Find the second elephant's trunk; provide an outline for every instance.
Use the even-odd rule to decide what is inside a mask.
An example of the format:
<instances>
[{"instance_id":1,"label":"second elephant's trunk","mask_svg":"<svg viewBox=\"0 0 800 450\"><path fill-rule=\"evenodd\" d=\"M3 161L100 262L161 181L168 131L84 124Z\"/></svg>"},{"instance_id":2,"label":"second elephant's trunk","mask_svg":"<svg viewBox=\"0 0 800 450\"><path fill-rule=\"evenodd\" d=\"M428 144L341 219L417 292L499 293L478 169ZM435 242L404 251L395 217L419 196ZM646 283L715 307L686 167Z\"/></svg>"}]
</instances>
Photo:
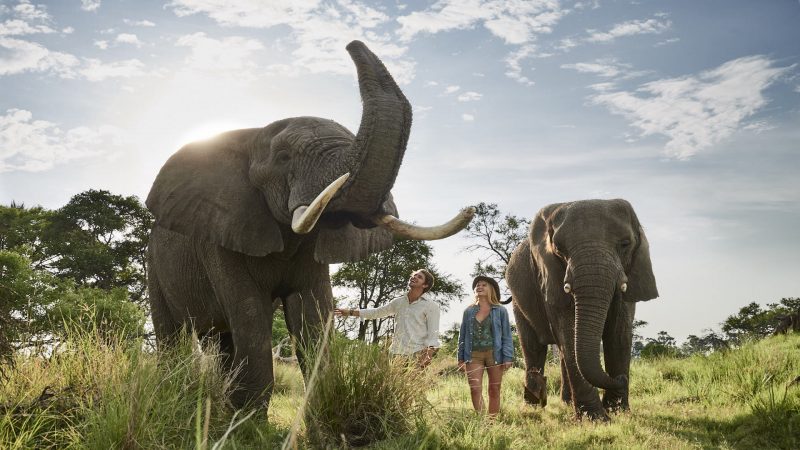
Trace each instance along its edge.
<instances>
[{"instance_id":1,"label":"second elephant's trunk","mask_svg":"<svg viewBox=\"0 0 800 450\"><path fill-rule=\"evenodd\" d=\"M610 255L596 255L597 261L591 264L576 267L574 271L574 282L573 291L575 299L575 333L574 337L576 360L581 375L591 384L596 387L606 389L621 389L625 387L628 380L624 377L611 378L603 369L600 362L600 346L608 311L615 292L615 285L616 275L621 270ZM613 260L607 260L610 256Z\"/></svg>"}]
</instances>

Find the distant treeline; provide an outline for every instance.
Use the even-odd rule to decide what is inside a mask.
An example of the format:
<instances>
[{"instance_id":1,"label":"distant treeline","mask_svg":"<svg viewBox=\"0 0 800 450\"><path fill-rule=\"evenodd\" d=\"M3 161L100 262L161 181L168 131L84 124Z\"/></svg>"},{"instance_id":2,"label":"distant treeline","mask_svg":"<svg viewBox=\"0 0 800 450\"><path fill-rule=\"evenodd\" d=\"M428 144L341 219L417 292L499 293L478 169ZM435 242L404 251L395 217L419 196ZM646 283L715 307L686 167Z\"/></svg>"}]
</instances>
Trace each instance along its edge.
<instances>
[{"instance_id":1,"label":"distant treeline","mask_svg":"<svg viewBox=\"0 0 800 450\"><path fill-rule=\"evenodd\" d=\"M117 196L105 190L89 190L73 196L66 205L55 210L15 203L0 206L0 358L7 360L15 351L56 345L68 326L77 326L103 333L123 331L123 336L141 336L144 332L147 302L145 254L153 217L136 196ZM784 318L800 312L800 298L784 298L764 307L755 302L743 307L720 324L721 331L706 330L702 336L690 335L680 348L667 331L661 331L656 338L647 338L634 334L634 356L683 355L711 352L738 345L746 339L757 339L773 333ZM434 268L431 248L426 244L400 241L395 248L383 254L358 263L345 264L333 277L334 285L355 289L362 293L361 298L339 300L361 307L376 307L388 300L397 283L402 284L409 270L423 266ZM511 215L503 216L495 204L482 204L478 208L478 218L468 231L468 237L479 243L465 249L470 251L486 247L508 249L495 255L496 264L487 263L488 259L481 257L475 271L501 277L510 252L525 235L527 221ZM446 273L437 273L440 301L443 307L462 294L459 286ZM372 341L389 333L391 328L382 323L374 323L369 338L362 329L357 330L359 338ZM276 317L275 342L280 342L286 333L282 317ZM458 336L450 330L443 335L446 345ZM386 267L392 268L392 276L376 277L375 273L386 273ZM389 293L378 298L362 295L371 292ZM647 323L638 320L633 326L639 327Z\"/></svg>"}]
</instances>

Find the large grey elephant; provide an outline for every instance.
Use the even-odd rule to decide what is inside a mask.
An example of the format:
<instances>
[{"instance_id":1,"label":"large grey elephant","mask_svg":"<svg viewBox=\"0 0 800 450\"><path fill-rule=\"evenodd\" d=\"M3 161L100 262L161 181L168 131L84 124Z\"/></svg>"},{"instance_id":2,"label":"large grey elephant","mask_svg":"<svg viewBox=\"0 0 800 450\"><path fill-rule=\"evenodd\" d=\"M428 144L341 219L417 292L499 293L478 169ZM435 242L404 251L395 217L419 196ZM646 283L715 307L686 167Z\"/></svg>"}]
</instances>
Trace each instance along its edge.
<instances>
[{"instance_id":1,"label":"large grey elephant","mask_svg":"<svg viewBox=\"0 0 800 450\"><path fill-rule=\"evenodd\" d=\"M577 417L587 415L593 419L608 420L607 410L628 408L628 384L635 302L649 300L659 296L652 270L647 239L632 207L626 200L589 200L552 204L541 209L533 220L528 238L515 249L507 267L506 280L512 292L514 312L528 374L543 371L548 344L556 344L561 356L562 400L573 404ZM606 370L600 364L601 340ZM602 403L596 388L605 389ZM536 385L534 380L526 380L526 388Z\"/></svg>"},{"instance_id":2,"label":"large grey elephant","mask_svg":"<svg viewBox=\"0 0 800 450\"><path fill-rule=\"evenodd\" d=\"M356 261L392 246L395 236L414 239L437 239L451 235L466 226L474 210L464 209L452 221L438 227L421 227L400 221L390 192L403 157L411 126L411 106L383 64L362 42L354 41L346 47L356 66L363 105L362 118L357 136L333 121L314 117L299 117L280 120L261 128L233 130L210 140L188 144L171 156L156 178L145 204L156 215L148 251L150 301L155 331L160 345L166 345L182 326L191 325L200 335L217 339L227 367L242 367L232 399L235 406L269 404L273 380L271 337L274 308L282 302L289 330L299 344L298 359L305 370L307 363L301 351L317 340L321 326L333 308L328 263Z\"/></svg>"}]
</instances>

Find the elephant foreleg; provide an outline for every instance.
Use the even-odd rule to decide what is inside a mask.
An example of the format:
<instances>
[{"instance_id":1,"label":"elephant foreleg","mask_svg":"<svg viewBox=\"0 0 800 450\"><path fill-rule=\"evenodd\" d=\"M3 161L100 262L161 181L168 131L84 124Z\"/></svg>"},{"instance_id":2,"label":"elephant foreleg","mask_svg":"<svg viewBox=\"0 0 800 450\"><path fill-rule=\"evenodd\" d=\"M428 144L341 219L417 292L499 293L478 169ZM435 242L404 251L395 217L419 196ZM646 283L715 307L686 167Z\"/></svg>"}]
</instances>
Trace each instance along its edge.
<instances>
[{"instance_id":1,"label":"elephant foreleg","mask_svg":"<svg viewBox=\"0 0 800 450\"><path fill-rule=\"evenodd\" d=\"M314 350L318 343L326 322L333 309L330 291L330 285L322 283L319 287L308 289L301 293L288 296L284 301L284 308L287 326L295 341L296 355L303 374L306 379L313 364L309 360L309 354L313 354Z\"/></svg>"},{"instance_id":2,"label":"elephant foreleg","mask_svg":"<svg viewBox=\"0 0 800 450\"><path fill-rule=\"evenodd\" d=\"M546 380L543 375L547 352L547 345L541 344L537 335L534 329L515 303L514 310L517 329L519 336L520 344L525 361L526 375L523 396L525 402L532 405L540 405L544 407L547 401L546 392Z\"/></svg>"},{"instance_id":3,"label":"elephant foreleg","mask_svg":"<svg viewBox=\"0 0 800 450\"><path fill-rule=\"evenodd\" d=\"M573 407L578 418L586 416L593 420L608 420L608 416L602 405L597 388L584 379L579 370L577 363L575 350L574 333L570 319L574 316L574 310L565 314L560 314L559 328L560 351L567 375ZM562 386L564 382L562 378Z\"/></svg>"},{"instance_id":4,"label":"elephant foreleg","mask_svg":"<svg viewBox=\"0 0 800 450\"><path fill-rule=\"evenodd\" d=\"M560 396L563 402L568 405L572 405L572 390L568 373L566 363L563 356L563 351L559 350L560 356L561 383L560 392Z\"/></svg>"}]
</instances>

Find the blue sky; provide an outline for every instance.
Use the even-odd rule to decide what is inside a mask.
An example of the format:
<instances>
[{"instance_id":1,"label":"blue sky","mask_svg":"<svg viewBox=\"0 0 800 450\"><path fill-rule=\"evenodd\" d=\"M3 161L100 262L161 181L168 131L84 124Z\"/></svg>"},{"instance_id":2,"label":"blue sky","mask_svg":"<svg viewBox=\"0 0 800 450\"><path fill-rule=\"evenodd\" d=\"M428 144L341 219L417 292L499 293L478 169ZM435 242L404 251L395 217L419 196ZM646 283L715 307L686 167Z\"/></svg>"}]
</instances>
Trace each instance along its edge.
<instances>
[{"instance_id":1,"label":"blue sky","mask_svg":"<svg viewBox=\"0 0 800 450\"><path fill-rule=\"evenodd\" d=\"M425 225L445 221L461 207L481 201L497 203L504 212L529 217L548 203L589 198L627 198L634 206L649 237L661 297L638 307L637 317L649 322L645 336L665 329L678 339L714 326L751 300L764 304L800 294L800 67L800 4L797 0L619 1L498 1L472 0L359 2L355 0L303 1L143 0L0 1L0 201L59 208L73 195L92 187L144 198L160 166L182 143L233 128L260 126L284 117L310 115L331 118L355 131L361 111L353 66L344 48L351 39L362 39L389 67L415 109L408 150L393 192L403 217ZM467 284L475 257L462 251L467 241L458 237L434 243L437 266ZM460 318L461 302L445 314L442 329Z\"/></svg>"}]
</instances>

